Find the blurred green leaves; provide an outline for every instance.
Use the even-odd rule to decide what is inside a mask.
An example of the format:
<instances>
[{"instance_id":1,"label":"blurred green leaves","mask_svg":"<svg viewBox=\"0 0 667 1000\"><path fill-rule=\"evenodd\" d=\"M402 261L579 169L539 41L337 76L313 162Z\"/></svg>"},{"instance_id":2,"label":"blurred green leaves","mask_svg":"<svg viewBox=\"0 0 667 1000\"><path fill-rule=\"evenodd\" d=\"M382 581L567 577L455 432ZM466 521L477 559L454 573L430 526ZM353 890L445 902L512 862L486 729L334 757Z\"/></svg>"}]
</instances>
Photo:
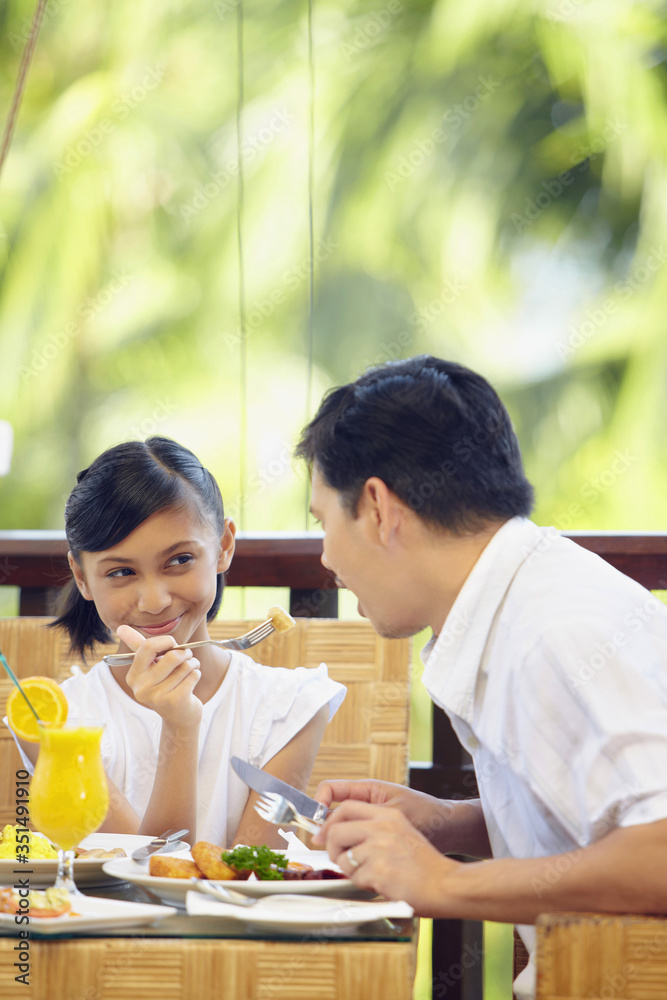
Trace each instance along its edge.
<instances>
[{"instance_id":1,"label":"blurred green leaves","mask_svg":"<svg viewBox=\"0 0 667 1000\"><path fill-rule=\"evenodd\" d=\"M663 331L667 197L664 3L623 0L438 0L434 2L324 0L313 4L314 96L311 92L306 3L243 1L243 109L237 134L238 0L197 0L193 5L49 0L12 150L0 182L0 341L4 375L1 413L16 429L15 461L0 498L3 527L57 527L74 474L104 447L129 437L165 432L193 448L215 470L231 508L245 507L248 529L303 528L306 485L280 457L308 416L310 110L314 99L314 368L311 409L327 386L353 377L368 364L427 350L462 361L490 376L510 407L538 493L537 519L570 528L662 528L667 465L663 427L667 344ZM10 0L0 12L0 107L7 110L32 6L27 0ZM240 214L248 365L246 485L239 483L242 413L239 295L239 172L244 196ZM617 450L633 459L611 480Z\"/></svg>"}]
</instances>

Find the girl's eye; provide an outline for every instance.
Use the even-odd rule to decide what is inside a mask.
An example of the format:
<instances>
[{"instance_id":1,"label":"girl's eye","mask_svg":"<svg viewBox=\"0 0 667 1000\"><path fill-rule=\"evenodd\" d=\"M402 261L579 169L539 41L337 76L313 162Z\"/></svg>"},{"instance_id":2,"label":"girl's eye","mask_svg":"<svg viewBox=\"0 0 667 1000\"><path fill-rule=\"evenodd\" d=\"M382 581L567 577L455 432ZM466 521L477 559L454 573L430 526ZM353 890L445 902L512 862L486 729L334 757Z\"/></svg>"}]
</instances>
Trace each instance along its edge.
<instances>
[{"instance_id":1,"label":"girl's eye","mask_svg":"<svg viewBox=\"0 0 667 1000\"><path fill-rule=\"evenodd\" d=\"M168 565L184 565L193 560L193 556L190 554L179 554L171 559Z\"/></svg>"},{"instance_id":2,"label":"girl's eye","mask_svg":"<svg viewBox=\"0 0 667 1000\"><path fill-rule=\"evenodd\" d=\"M133 573L133 571L128 567L123 567L112 571L107 574L107 578L120 578Z\"/></svg>"}]
</instances>

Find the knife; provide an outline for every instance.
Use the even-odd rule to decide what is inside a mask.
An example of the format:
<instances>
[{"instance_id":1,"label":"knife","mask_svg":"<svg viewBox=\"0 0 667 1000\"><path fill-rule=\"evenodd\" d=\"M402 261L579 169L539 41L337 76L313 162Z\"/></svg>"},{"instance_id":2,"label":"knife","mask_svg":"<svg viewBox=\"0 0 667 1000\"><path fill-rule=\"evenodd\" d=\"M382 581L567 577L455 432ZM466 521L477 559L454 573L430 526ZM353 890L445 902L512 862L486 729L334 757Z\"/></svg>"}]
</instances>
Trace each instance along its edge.
<instances>
[{"instance_id":1,"label":"knife","mask_svg":"<svg viewBox=\"0 0 667 1000\"><path fill-rule=\"evenodd\" d=\"M180 850L189 846L179 839L190 831L184 829L170 836L166 841L162 838L157 838L148 844L133 851L131 855L132 859L140 862L155 854L161 853L165 854Z\"/></svg>"},{"instance_id":2,"label":"knife","mask_svg":"<svg viewBox=\"0 0 667 1000\"><path fill-rule=\"evenodd\" d=\"M264 771L233 755L231 761L233 768L245 784L253 790L260 793L273 792L280 794L290 801L298 812L316 822L323 822L329 813L329 809L306 794Z\"/></svg>"}]
</instances>

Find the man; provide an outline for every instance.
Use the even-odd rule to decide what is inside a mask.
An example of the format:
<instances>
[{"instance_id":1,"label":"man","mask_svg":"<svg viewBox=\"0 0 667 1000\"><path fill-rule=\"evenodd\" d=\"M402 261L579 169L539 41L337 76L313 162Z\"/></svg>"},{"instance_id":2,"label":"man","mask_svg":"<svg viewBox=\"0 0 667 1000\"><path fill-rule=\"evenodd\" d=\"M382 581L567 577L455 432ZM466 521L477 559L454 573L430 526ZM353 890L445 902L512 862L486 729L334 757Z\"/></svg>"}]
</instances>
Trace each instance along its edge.
<instances>
[{"instance_id":1,"label":"man","mask_svg":"<svg viewBox=\"0 0 667 1000\"><path fill-rule=\"evenodd\" d=\"M446 802L404 787L372 781L322 783L317 798L341 803L315 839L357 884L409 902L420 916L516 922L530 951L537 914L556 910L667 913L667 609L647 591L580 546L528 521L533 499L509 416L489 383L460 365L425 356L385 365L328 394L302 436L296 453L311 465L312 511L324 530L323 562L359 599L359 609L384 637L410 636L430 625L435 635L424 651L424 682L434 702L443 709L474 761L480 800ZM444 856L450 852L494 861L462 864ZM520 996L531 996L531 985L517 986Z\"/></svg>"}]
</instances>

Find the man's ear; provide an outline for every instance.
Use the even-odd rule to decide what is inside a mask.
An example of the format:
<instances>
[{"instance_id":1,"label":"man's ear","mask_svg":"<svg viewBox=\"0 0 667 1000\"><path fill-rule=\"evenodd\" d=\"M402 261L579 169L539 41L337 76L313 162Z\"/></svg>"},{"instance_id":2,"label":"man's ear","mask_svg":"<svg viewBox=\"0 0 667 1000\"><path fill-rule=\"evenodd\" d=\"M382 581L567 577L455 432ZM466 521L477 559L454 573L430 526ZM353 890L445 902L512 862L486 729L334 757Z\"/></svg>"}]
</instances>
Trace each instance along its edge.
<instances>
[{"instance_id":1,"label":"man's ear","mask_svg":"<svg viewBox=\"0 0 667 1000\"><path fill-rule=\"evenodd\" d=\"M69 566L71 570L77 587L81 594L85 600L94 600L90 592L85 579L81 565L77 561L70 550L67 555Z\"/></svg>"},{"instance_id":2,"label":"man's ear","mask_svg":"<svg viewBox=\"0 0 667 1000\"><path fill-rule=\"evenodd\" d=\"M380 477L371 477L365 482L359 502L359 513L363 512L368 519L381 544L386 545L393 536L400 523L402 514L401 501Z\"/></svg>"},{"instance_id":3,"label":"man's ear","mask_svg":"<svg viewBox=\"0 0 667 1000\"><path fill-rule=\"evenodd\" d=\"M229 569L235 550L235 543L236 527L234 521L230 518L225 518L225 527L220 540L220 546L216 573L224 573Z\"/></svg>"}]
</instances>

